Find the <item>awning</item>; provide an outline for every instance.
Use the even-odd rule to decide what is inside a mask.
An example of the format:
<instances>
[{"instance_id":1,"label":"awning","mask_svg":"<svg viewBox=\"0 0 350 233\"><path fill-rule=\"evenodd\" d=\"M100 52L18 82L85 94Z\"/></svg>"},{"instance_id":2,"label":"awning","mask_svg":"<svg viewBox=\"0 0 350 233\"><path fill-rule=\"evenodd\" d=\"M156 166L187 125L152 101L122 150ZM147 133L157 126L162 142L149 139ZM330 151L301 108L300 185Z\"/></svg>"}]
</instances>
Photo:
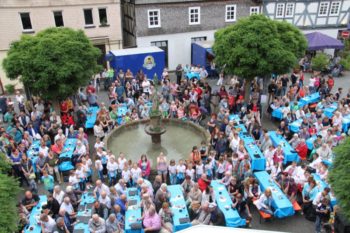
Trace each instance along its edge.
<instances>
[{"instance_id":1,"label":"awning","mask_svg":"<svg viewBox=\"0 0 350 233\"><path fill-rule=\"evenodd\" d=\"M211 55L214 57L215 57L215 55L212 49L213 48L207 48L206 51Z\"/></svg>"},{"instance_id":2,"label":"awning","mask_svg":"<svg viewBox=\"0 0 350 233\"><path fill-rule=\"evenodd\" d=\"M343 49L344 47L343 43L341 41L319 32L314 32L312 33L306 34L305 36L308 42L308 50L320 50L329 48L332 49Z\"/></svg>"}]
</instances>

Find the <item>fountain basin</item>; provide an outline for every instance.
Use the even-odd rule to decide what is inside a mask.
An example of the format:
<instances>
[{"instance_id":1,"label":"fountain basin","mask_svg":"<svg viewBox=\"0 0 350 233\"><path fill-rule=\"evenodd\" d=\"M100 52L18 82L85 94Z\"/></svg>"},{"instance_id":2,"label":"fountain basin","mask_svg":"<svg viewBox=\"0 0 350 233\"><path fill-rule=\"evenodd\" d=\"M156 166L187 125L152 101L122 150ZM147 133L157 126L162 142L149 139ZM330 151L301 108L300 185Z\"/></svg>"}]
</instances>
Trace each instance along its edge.
<instances>
[{"instance_id":1,"label":"fountain basin","mask_svg":"<svg viewBox=\"0 0 350 233\"><path fill-rule=\"evenodd\" d=\"M210 142L210 135L205 129L200 126L189 121L185 121L177 119L162 119L162 139L161 143L152 143L151 137L148 134L149 130L152 137L152 130L149 129L150 120L144 120L136 121L117 127L105 138L104 142L108 149L112 151L114 155L118 156L121 151L125 154L127 159L130 159L134 162L138 162L142 154L146 154L150 160L152 168L155 169L156 159L160 152L163 152L167 157L168 162L173 158L177 164L179 159L188 159L193 146L200 146L201 141Z\"/></svg>"}]
</instances>

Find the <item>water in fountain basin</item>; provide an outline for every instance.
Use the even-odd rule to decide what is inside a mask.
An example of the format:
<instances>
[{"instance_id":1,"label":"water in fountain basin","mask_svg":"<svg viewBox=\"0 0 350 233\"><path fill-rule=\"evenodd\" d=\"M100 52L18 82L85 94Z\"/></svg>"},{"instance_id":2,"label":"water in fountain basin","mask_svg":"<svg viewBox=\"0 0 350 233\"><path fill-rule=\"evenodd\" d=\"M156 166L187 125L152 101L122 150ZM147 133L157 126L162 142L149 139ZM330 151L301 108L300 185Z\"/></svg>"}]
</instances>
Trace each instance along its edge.
<instances>
[{"instance_id":1,"label":"water in fountain basin","mask_svg":"<svg viewBox=\"0 0 350 233\"><path fill-rule=\"evenodd\" d=\"M177 164L179 159L188 159L192 149L195 145L199 147L201 142L204 138L200 136L200 134L191 129L181 127L172 125L165 125L167 131L161 136L161 144L156 145L151 142L151 137L144 132L144 125L141 125L136 128L126 130L111 138L108 144L108 148L117 156L121 152L125 153L127 159L131 159L134 163L139 161L141 154L146 153L151 162L152 169L156 169L156 158L162 151L167 157L168 162L174 158Z\"/></svg>"}]
</instances>

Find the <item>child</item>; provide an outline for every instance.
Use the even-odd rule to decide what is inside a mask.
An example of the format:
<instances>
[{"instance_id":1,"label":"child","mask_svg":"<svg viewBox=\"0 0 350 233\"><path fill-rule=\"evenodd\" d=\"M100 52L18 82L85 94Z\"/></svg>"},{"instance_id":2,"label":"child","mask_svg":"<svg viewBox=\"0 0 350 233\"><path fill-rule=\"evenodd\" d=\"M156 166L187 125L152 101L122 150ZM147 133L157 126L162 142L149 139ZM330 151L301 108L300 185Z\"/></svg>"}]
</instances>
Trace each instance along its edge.
<instances>
[{"instance_id":1,"label":"child","mask_svg":"<svg viewBox=\"0 0 350 233\"><path fill-rule=\"evenodd\" d=\"M110 186L114 186L116 184L117 180L117 176L118 164L115 160L115 158L114 156L110 156L108 161L107 166L109 180Z\"/></svg>"},{"instance_id":2,"label":"child","mask_svg":"<svg viewBox=\"0 0 350 233\"><path fill-rule=\"evenodd\" d=\"M98 173L98 176L101 181L105 180L104 179L103 174L103 168L101 160L97 159L95 161L95 168Z\"/></svg>"},{"instance_id":3,"label":"child","mask_svg":"<svg viewBox=\"0 0 350 233\"><path fill-rule=\"evenodd\" d=\"M221 156L220 155L219 160L217 164L217 179L222 179L225 171L225 165L224 158L225 157Z\"/></svg>"},{"instance_id":4,"label":"child","mask_svg":"<svg viewBox=\"0 0 350 233\"><path fill-rule=\"evenodd\" d=\"M185 110L182 104L180 104L178 109L177 110L177 115L178 119L184 119L186 117L185 114Z\"/></svg>"},{"instance_id":5,"label":"child","mask_svg":"<svg viewBox=\"0 0 350 233\"><path fill-rule=\"evenodd\" d=\"M172 118L176 118L177 116L177 109L178 111L175 101L172 101L170 107L170 117Z\"/></svg>"},{"instance_id":6,"label":"child","mask_svg":"<svg viewBox=\"0 0 350 233\"><path fill-rule=\"evenodd\" d=\"M73 187L75 191L76 190L79 190L79 180L78 178L75 170L71 170L73 171L70 171L69 181L69 185Z\"/></svg>"},{"instance_id":7,"label":"child","mask_svg":"<svg viewBox=\"0 0 350 233\"><path fill-rule=\"evenodd\" d=\"M104 147L104 143L105 142L101 141L101 139L97 137L96 140L94 147L97 152L98 148L99 148L103 149Z\"/></svg>"},{"instance_id":8,"label":"child","mask_svg":"<svg viewBox=\"0 0 350 233\"><path fill-rule=\"evenodd\" d=\"M80 191L84 192L86 187L86 172L84 166L83 167L81 163L77 164L76 174L79 181L79 185Z\"/></svg>"},{"instance_id":9,"label":"child","mask_svg":"<svg viewBox=\"0 0 350 233\"><path fill-rule=\"evenodd\" d=\"M217 82L217 86L222 86L223 84L224 79L224 75L225 74L221 73L219 74L219 78Z\"/></svg>"},{"instance_id":10,"label":"child","mask_svg":"<svg viewBox=\"0 0 350 233\"><path fill-rule=\"evenodd\" d=\"M201 157L203 164L206 164L206 160L208 156L208 149L207 145L205 141L202 141L201 144L200 149L199 149Z\"/></svg>"},{"instance_id":11,"label":"child","mask_svg":"<svg viewBox=\"0 0 350 233\"><path fill-rule=\"evenodd\" d=\"M46 190L50 193L52 194L53 193L54 183L54 179L51 175L50 176L46 170L43 170L43 176L41 177L41 181L43 182L45 190Z\"/></svg>"},{"instance_id":12,"label":"child","mask_svg":"<svg viewBox=\"0 0 350 233\"><path fill-rule=\"evenodd\" d=\"M177 170L176 164L174 159L173 158L170 162L170 165L168 167L169 173L170 183L171 185L175 185L176 183L176 179L177 173L176 168Z\"/></svg>"},{"instance_id":13,"label":"child","mask_svg":"<svg viewBox=\"0 0 350 233\"><path fill-rule=\"evenodd\" d=\"M186 170L186 176L192 177L191 178L191 180L194 181L194 177L195 171L193 168L193 166L191 162L189 162L186 167L187 167Z\"/></svg>"},{"instance_id":14,"label":"child","mask_svg":"<svg viewBox=\"0 0 350 233\"><path fill-rule=\"evenodd\" d=\"M183 180L184 182L185 174L186 167L183 163L183 160L181 159L180 158L179 163L176 167L177 177L177 184L182 184Z\"/></svg>"},{"instance_id":15,"label":"child","mask_svg":"<svg viewBox=\"0 0 350 233\"><path fill-rule=\"evenodd\" d=\"M210 181L213 177L213 165L211 159L212 158L208 158L205 165L205 172L207 176L207 177Z\"/></svg>"},{"instance_id":16,"label":"child","mask_svg":"<svg viewBox=\"0 0 350 233\"><path fill-rule=\"evenodd\" d=\"M128 164L126 164L128 163L124 164L124 168L122 172L122 177L126 183L127 185L127 187L131 187L132 186L131 181L131 172L130 172Z\"/></svg>"},{"instance_id":17,"label":"child","mask_svg":"<svg viewBox=\"0 0 350 233\"><path fill-rule=\"evenodd\" d=\"M195 165L196 169L196 181L198 181L198 180L202 175L204 172L204 167L201 160L200 161L199 159L198 164Z\"/></svg>"},{"instance_id":18,"label":"child","mask_svg":"<svg viewBox=\"0 0 350 233\"><path fill-rule=\"evenodd\" d=\"M84 167L86 179L87 185L86 183L86 188L88 189L92 188L92 184L91 186L92 180L92 173L93 171L91 167L92 166L92 162L88 154L84 156L86 157L82 159L82 166Z\"/></svg>"},{"instance_id":19,"label":"child","mask_svg":"<svg viewBox=\"0 0 350 233\"><path fill-rule=\"evenodd\" d=\"M33 194L37 194L38 190L37 184L35 180L35 178L36 178L34 173L33 173L29 175L29 179L30 189Z\"/></svg>"},{"instance_id":20,"label":"child","mask_svg":"<svg viewBox=\"0 0 350 233\"><path fill-rule=\"evenodd\" d=\"M133 185L137 184L137 180L142 177L142 170L139 168L137 163L135 161L135 164L134 162L130 171L131 173L132 181Z\"/></svg>"}]
</instances>

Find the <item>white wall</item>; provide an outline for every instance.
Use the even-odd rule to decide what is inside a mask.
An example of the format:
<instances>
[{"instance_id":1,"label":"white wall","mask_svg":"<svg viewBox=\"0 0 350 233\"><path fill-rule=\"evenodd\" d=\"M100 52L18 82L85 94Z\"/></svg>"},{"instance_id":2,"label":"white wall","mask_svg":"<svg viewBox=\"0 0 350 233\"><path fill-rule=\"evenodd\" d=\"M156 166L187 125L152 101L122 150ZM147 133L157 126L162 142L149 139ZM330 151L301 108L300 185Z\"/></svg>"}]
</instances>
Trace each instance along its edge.
<instances>
[{"instance_id":1,"label":"white wall","mask_svg":"<svg viewBox=\"0 0 350 233\"><path fill-rule=\"evenodd\" d=\"M174 70L178 64L183 64L183 65L191 63L191 38L196 37L207 37L207 41L214 41L214 36L215 30L210 31L204 31L184 33L172 34L152 36L142 37L138 37L136 42L138 47L143 47L150 46L151 42L158 41L168 41L168 65L170 70Z\"/></svg>"}]
</instances>

